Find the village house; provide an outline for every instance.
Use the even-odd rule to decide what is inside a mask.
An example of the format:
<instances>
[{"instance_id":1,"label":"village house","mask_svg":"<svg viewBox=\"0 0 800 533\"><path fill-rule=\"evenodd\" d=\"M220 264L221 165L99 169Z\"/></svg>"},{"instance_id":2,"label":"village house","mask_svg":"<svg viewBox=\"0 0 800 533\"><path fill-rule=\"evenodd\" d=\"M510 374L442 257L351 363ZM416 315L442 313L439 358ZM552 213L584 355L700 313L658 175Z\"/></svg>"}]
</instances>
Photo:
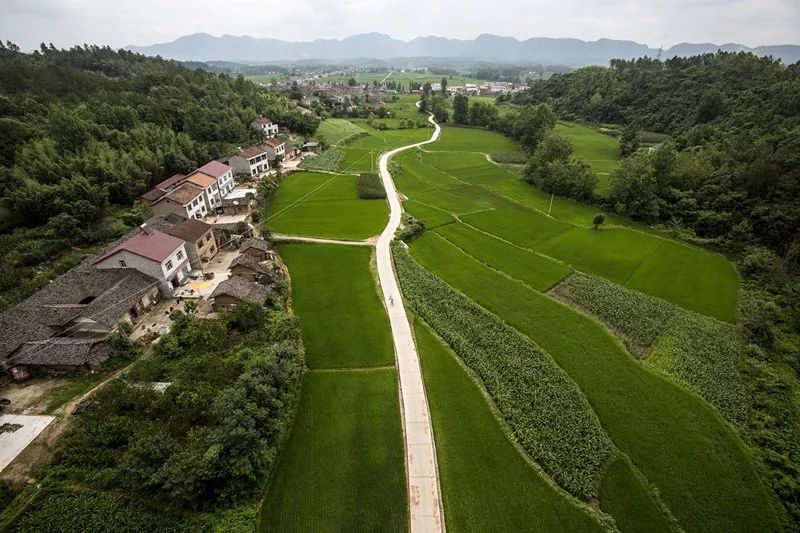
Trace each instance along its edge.
<instances>
[{"instance_id":1,"label":"village house","mask_svg":"<svg viewBox=\"0 0 800 533\"><path fill-rule=\"evenodd\" d=\"M158 215L167 215L171 213L177 214L189 218L203 218L208 212L207 202L205 198L205 190L201 187L192 183L185 183L181 184L174 189L166 193L151 204L154 213Z\"/></svg>"},{"instance_id":2,"label":"village house","mask_svg":"<svg viewBox=\"0 0 800 533\"><path fill-rule=\"evenodd\" d=\"M201 269L218 253L218 248L212 226L196 219L187 219L166 230L165 233L172 236L185 241L185 247L189 260L192 269Z\"/></svg>"},{"instance_id":3,"label":"village house","mask_svg":"<svg viewBox=\"0 0 800 533\"><path fill-rule=\"evenodd\" d=\"M170 296L174 288L185 281L191 270L184 241L180 239L153 229L146 224L142 224L131 237L124 240L111 248L94 261L94 266L99 269L120 269L133 268L157 280L163 293Z\"/></svg>"},{"instance_id":4,"label":"village house","mask_svg":"<svg viewBox=\"0 0 800 533\"><path fill-rule=\"evenodd\" d=\"M260 262L252 256L246 255L239 255L231 264L229 269L232 276L237 276L250 281L261 283L265 285L270 285L274 283L279 279L279 275L271 266L266 263Z\"/></svg>"},{"instance_id":5,"label":"village house","mask_svg":"<svg viewBox=\"0 0 800 533\"><path fill-rule=\"evenodd\" d=\"M278 134L279 130L279 126L268 118L261 115L250 124L255 128L258 129L267 137L273 137Z\"/></svg>"},{"instance_id":6,"label":"village house","mask_svg":"<svg viewBox=\"0 0 800 533\"><path fill-rule=\"evenodd\" d=\"M206 204L206 207L209 213L213 213L218 205L221 203L221 197L218 190L216 179L199 171L195 171L186 178L185 182L198 186L204 190L203 198Z\"/></svg>"},{"instance_id":7,"label":"village house","mask_svg":"<svg viewBox=\"0 0 800 533\"><path fill-rule=\"evenodd\" d=\"M194 172L199 172L216 179L216 188L211 187L213 191L216 191L216 195L220 203L225 196L235 188L235 185L232 167L222 162L212 160L199 168Z\"/></svg>"},{"instance_id":8,"label":"village house","mask_svg":"<svg viewBox=\"0 0 800 533\"><path fill-rule=\"evenodd\" d=\"M274 139L268 139L263 141L268 153L268 158L271 164L274 166L285 158L285 143L282 141Z\"/></svg>"},{"instance_id":9,"label":"village house","mask_svg":"<svg viewBox=\"0 0 800 533\"><path fill-rule=\"evenodd\" d=\"M231 156L227 159L227 164L234 169L235 174L245 174L251 177L255 177L260 176L269 170L268 151L266 147L261 145L244 148L239 148L236 153Z\"/></svg>"},{"instance_id":10,"label":"village house","mask_svg":"<svg viewBox=\"0 0 800 533\"><path fill-rule=\"evenodd\" d=\"M94 258L90 258L48 284L38 292L0 315L0 369L10 371L15 379L24 379L28 374L28 367L41 368L49 370L64 370L81 367L97 367L113 353L104 341L120 322L132 323L153 307L162 297L158 280L132 268L97 269L92 264Z\"/></svg>"},{"instance_id":11,"label":"village house","mask_svg":"<svg viewBox=\"0 0 800 533\"><path fill-rule=\"evenodd\" d=\"M221 282L215 289L211 295L213 309L222 309L231 310L245 301L260 305L264 305L271 291L262 285L236 276L234 276Z\"/></svg>"},{"instance_id":12,"label":"village house","mask_svg":"<svg viewBox=\"0 0 800 533\"><path fill-rule=\"evenodd\" d=\"M252 237L254 238L249 238L242 242L240 246L240 255L248 256L254 259L258 262L277 259L277 255L270 243L262 239Z\"/></svg>"},{"instance_id":13,"label":"village house","mask_svg":"<svg viewBox=\"0 0 800 533\"><path fill-rule=\"evenodd\" d=\"M321 148L319 142L313 141L309 141L302 145L302 152L308 153L319 154Z\"/></svg>"},{"instance_id":14,"label":"village house","mask_svg":"<svg viewBox=\"0 0 800 533\"><path fill-rule=\"evenodd\" d=\"M257 190L250 188L236 188L223 199L222 209L226 215L234 215L249 214L255 201Z\"/></svg>"}]
</instances>

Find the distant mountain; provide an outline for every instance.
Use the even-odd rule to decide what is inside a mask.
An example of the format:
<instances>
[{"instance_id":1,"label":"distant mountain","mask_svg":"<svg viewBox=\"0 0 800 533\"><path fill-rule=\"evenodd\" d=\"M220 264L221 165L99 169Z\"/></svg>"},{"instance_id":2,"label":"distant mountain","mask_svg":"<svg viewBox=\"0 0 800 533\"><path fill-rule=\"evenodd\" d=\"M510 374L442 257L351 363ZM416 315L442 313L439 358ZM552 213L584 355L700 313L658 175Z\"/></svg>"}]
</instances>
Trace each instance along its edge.
<instances>
[{"instance_id":1,"label":"distant mountain","mask_svg":"<svg viewBox=\"0 0 800 533\"><path fill-rule=\"evenodd\" d=\"M387 59L402 57L445 57L508 62L524 62L578 66L594 64L605 65L612 58L628 59L659 54L658 50L632 41L605 39L590 41L568 38L532 38L521 41L515 38L483 34L472 40L451 39L433 36L419 37L407 42L379 33L360 34L342 39L322 39L306 42L291 42L267 38L225 35L217 37L202 33L180 37L173 42L144 46L129 46L125 48L148 55L157 55L183 61L215 61L270 62L316 59L323 60L344 60L360 58ZM800 60L800 45L783 45L751 47L734 43L719 45L711 43L682 43L662 51L662 57L685 56L715 52L719 49L729 51L751 51L759 55L773 55L788 64Z\"/></svg>"}]
</instances>

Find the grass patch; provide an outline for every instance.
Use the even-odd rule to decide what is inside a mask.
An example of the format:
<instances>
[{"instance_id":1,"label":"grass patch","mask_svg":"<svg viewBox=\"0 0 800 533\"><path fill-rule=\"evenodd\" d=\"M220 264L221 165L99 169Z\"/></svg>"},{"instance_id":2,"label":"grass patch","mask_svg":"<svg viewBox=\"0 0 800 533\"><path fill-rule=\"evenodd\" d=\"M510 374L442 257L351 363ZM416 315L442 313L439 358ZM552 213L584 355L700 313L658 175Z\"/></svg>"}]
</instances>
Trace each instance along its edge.
<instances>
[{"instance_id":1,"label":"grass patch","mask_svg":"<svg viewBox=\"0 0 800 533\"><path fill-rule=\"evenodd\" d=\"M480 389L457 361L455 355L418 319L415 323L415 333L433 425L446 525L450 531L600 531L601 527L593 513L558 489L537 470L509 438Z\"/></svg>"},{"instance_id":2,"label":"grass patch","mask_svg":"<svg viewBox=\"0 0 800 533\"><path fill-rule=\"evenodd\" d=\"M307 363L310 368L345 368L382 366L394 364L393 346L388 321L379 297L370 267L372 249L368 247L316 244L282 244L277 248L291 275L293 308L300 321Z\"/></svg>"},{"instance_id":3,"label":"grass patch","mask_svg":"<svg viewBox=\"0 0 800 533\"><path fill-rule=\"evenodd\" d=\"M386 199L386 193L380 176L377 174L361 173L357 179L357 194L360 199Z\"/></svg>"},{"instance_id":4,"label":"grass patch","mask_svg":"<svg viewBox=\"0 0 800 533\"><path fill-rule=\"evenodd\" d=\"M289 175L282 183L271 200L267 210L267 221L273 231L289 234L344 239L361 240L380 233L388 217L388 205L384 202L369 202L358 198L356 176L327 174L311 172L302 172Z\"/></svg>"},{"instance_id":5,"label":"grass patch","mask_svg":"<svg viewBox=\"0 0 800 533\"><path fill-rule=\"evenodd\" d=\"M725 418L739 427L744 427L747 415L747 401L744 384L739 372L740 356L737 344L735 326L715 319L688 311L660 299L618 286L600 278L576 272L559 287L559 293L576 305L587 310L622 333L627 342L635 347L653 347L645 363L661 371L696 392L720 411Z\"/></svg>"},{"instance_id":6,"label":"grass patch","mask_svg":"<svg viewBox=\"0 0 800 533\"><path fill-rule=\"evenodd\" d=\"M452 151L489 153L502 152L520 152L519 145L511 138L485 129L444 126L441 136L437 142L427 146L426 149L432 151Z\"/></svg>"},{"instance_id":7,"label":"grass patch","mask_svg":"<svg viewBox=\"0 0 800 533\"><path fill-rule=\"evenodd\" d=\"M396 147L423 141L429 138L431 132L429 128L394 130L379 130L368 127L364 127L369 134L353 140L345 146L345 156L338 167L341 172L357 173L368 172L376 172L378 168L378 160L381 154Z\"/></svg>"},{"instance_id":8,"label":"grass patch","mask_svg":"<svg viewBox=\"0 0 800 533\"><path fill-rule=\"evenodd\" d=\"M408 513L404 464L403 436L400 420L396 371L392 368L358 372L310 372L305 375L302 393L294 428L277 464L262 509L260 531L406 531Z\"/></svg>"},{"instance_id":9,"label":"grass patch","mask_svg":"<svg viewBox=\"0 0 800 533\"><path fill-rule=\"evenodd\" d=\"M405 297L415 311L453 348L456 353L479 377L508 423L516 439L529 455L549 473L558 484L577 497L587 500L596 495L602 471L612 452L612 445L586 401L568 378L549 356L516 331L421 267L408 253L404 246L396 245L393 250L397 273Z\"/></svg>"},{"instance_id":10,"label":"grass patch","mask_svg":"<svg viewBox=\"0 0 800 533\"><path fill-rule=\"evenodd\" d=\"M411 252L424 266L534 341L548 352L584 393L611 439L657 489L665 503L686 531L781 530L770 497L759 480L750 456L735 432L712 407L698 397L637 363L608 331L595 321L516 281L491 270L435 236L428 234L411 244Z\"/></svg>"},{"instance_id":11,"label":"grass patch","mask_svg":"<svg viewBox=\"0 0 800 533\"><path fill-rule=\"evenodd\" d=\"M447 212L438 208L419 202L412 200L407 200L403 205L405 211L417 219L425 220L427 229L431 229L445 224L449 224L455 222L455 218Z\"/></svg>"},{"instance_id":12,"label":"grass patch","mask_svg":"<svg viewBox=\"0 0 800 533\"><path fill-rule=\"evenodd\" d=\"M318 139L325 142L331 146L339 146L356 137L369 134L366 130L346 119L330 118L321 122L315 134Z\"/></svg>"}]
</instances>

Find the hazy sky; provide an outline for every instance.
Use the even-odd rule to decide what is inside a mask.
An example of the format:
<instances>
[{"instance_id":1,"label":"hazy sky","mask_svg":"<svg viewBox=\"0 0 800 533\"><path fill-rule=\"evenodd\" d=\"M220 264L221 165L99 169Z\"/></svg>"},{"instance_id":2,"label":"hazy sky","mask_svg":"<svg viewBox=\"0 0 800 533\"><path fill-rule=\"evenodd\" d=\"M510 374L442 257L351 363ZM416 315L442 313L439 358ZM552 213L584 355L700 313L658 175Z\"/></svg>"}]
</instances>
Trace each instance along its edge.
<instances>
[{"instance_id":1,"label":"hazy sky","mask_svg":"<svg viewBox=\"0 0 800 533\"><path fill-rule=\"evenodd\" d=\"M294 41L345 37L352 34L377 31L405 40L418 36L433 35L458 38L473 38L482 32L521 38L536 37L572 37L591 40L603 37L632 40L656 47L661 44L668 46L681 42L736 42L752 46L766 44L800 44L800 0L498 0L477 2L468 0L166 0L0 0L0 39L13 41L28 50L42 42L52 42L58 47L82 43L107 44L116 47L132 44L144 45L170 41L182 35L200 32L277 38Z\"/></svg>"}]
</instances>

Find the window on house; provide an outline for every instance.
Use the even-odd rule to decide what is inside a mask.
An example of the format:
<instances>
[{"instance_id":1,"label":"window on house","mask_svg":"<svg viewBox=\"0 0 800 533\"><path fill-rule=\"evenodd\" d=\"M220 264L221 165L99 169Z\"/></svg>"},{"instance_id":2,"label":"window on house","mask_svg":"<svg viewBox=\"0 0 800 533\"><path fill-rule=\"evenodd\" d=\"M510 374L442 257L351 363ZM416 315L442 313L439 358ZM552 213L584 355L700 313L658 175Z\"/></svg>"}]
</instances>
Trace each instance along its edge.
<instances>
[{"instance_id":1,"label":"window on house","mask_svg":"<svg viewBox=\"0 0 800 533\"><path fill-rule=\"evenodd\" d=\"M119 260L119 264L120 268L127 268L127 264L126 261L122 260Z\"/></svg>"},{"instance_id":2,"label":"window on house","mask_svg":"<svg viewBox=\"0 0 800 533\"><path fill-rule=\"evenodd\" d=\"M212 236L210 233L206 235L206 241L210 241L212 237Z\"/></svg>"},{"instance_id":3,"label":"window on house","mask_svg":"<svg viewBox=\"0 0 800 533\"><path fill-rule=\"evenodd\" d=\"M173 269L173 262L170 260L166 262L165 267L167 271L169 271Z\"/></svg>"},{"instance_id":4,"label":"window on house","mask_svg":"<svg viewBox=\"0 0 800 533\"><path fill-rule=\"evenodd\" d=\"M183 259L183 252L179 250L177 254L176 255L176 259L180 261L181 260Z\"/></svg>"}]
</instances>

